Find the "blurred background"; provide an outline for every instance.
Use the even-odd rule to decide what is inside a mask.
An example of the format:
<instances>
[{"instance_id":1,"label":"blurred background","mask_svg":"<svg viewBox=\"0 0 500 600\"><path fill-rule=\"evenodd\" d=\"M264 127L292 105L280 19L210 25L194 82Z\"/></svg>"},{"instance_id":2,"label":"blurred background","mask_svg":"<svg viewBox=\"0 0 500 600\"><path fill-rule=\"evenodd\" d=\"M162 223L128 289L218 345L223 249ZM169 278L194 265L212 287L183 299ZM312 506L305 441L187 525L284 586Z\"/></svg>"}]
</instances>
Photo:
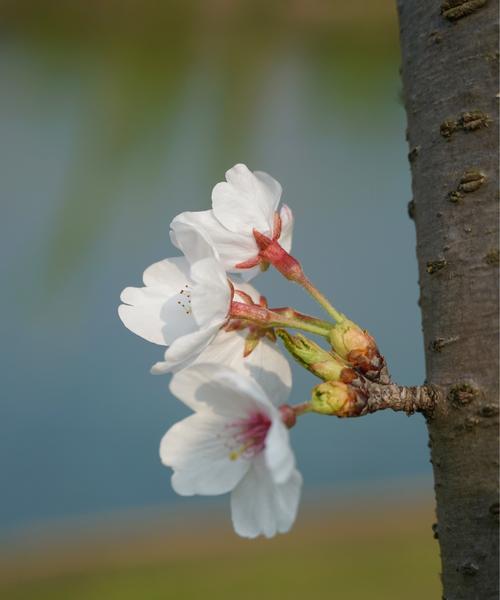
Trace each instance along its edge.
<instances>
[{"instance_id":1,"label":"blurred background","mask_svg":"<svg viewBox=\"0 0 500 600\"><path fill-rule=\"evenodd\" d=\"M170 487L170 474L158 461L160 436L187 412L168 394L168 377L151 377L149 368L163 352L125 330L116 314L121 289L139 283L144 267L175 252L168 240L168 224L179 211L209 209L211 189L237 161L268 172L280 181L296 219L294 249L312 280L345 312L375 335L397 382L418 385L424 377L413 225L406 214L410 193L404 110L400 100L399 59L396 12L392 0L187 0L175 2L167 0L5 0L0 3L0 113L1 259L0 526L0 596L11 599L111 599L271 598L416 599L438 597L438 549L432 535L432 485L424 419L386 413L347 421L307 415L292 432L292 440L305 481L304 497L294 532L272 540L240 541L231 530L227 497L177 499ZM303 311L318 311L305 295L270 270L256 281L273 305L292 305ZM293 403L307 400L314 378L294 367Z\"/></svg>"}]
</instances>

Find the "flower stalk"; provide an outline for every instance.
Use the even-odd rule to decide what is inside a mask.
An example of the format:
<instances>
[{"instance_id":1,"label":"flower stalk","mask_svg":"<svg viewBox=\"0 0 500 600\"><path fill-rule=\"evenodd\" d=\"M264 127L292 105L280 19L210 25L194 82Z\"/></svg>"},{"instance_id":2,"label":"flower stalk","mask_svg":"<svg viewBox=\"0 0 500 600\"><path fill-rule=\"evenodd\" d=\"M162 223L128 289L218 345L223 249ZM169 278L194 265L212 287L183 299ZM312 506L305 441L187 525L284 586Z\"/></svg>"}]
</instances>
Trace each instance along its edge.
<instances>
[{"instance_id":1,"label":"flower stalk","mask_svg":"<svg viewBox=\"0 0 500 600\"><path fill-rule=\"evenodd\" d=\"M281 419L288 429L290 429L295 426L297 418L298 417L309 412L312 412L312 406L310 402L305 402L300 404L294 405L283 404L279 408Z\"/></svg>"},{"instance_id":2,"label":"flower stalk","mask_svg":"<svg viewBox=\"0 0 500 600\"><path fill-rule=\"evenodd\" d=\"M318 290L307 277L303 273L303 277L297 281L323 308L337 323L341 323L347 318L343 314L336 310L323 293Z\"/></svg>"},{"instance_id":3,"label":"flower stalk","mask_svg":"<svg viewBox=\"0 0 500 600\"><path fill-rule=\"evenodd\" d=\"M302 321L317 325L325 329L330 329L335 325L329 321L324 320L316 317L301 313L290 307L280 307L271 309L274 313L278 313L288 318L298 319Z\"/></svg>"},{"instance_id":4,"label":"flower stalk","mask_svg":"<svg viewBox=\"0 0 500 600\"><path fill-rule=\"evenodd\" d=\"M247 321L265 328L271 328L276 327L297 329L328 338L331 327L325 327L324 325L300 318L299 316L289 317L281 313L277 313L262 306L251 305L234 301L231 303L230 318Z\"/></svg>"},{"instance_id":5,"label":"flower stalk","mask_svg":"<svg viewBox=\"0 0 500 600\"><path fill-rule=\"evenodd\" d=\"M317 289L307 277L304 272L300 262L283 249L277 240L272 239L259 232L254 230L253 234L260 251L260 256L262 260L273 265L284 277L301 285L324 309L335 321L339 323L345 321L345 316L334 308L327 298Z\"/></svg>"}]
</instances>

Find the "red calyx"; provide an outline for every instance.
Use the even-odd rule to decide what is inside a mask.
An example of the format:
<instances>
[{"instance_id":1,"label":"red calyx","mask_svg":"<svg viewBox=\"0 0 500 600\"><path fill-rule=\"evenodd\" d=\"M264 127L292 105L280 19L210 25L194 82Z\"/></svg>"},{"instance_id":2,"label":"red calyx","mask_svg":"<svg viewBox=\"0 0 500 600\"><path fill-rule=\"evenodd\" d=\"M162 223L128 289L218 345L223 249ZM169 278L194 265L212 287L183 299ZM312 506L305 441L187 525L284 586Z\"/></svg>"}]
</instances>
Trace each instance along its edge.
<instances>
[{"instance_id":1,"label":"red calyx","mask_svg":"<svg viewBox=\"0 0 500 600\"><path fill-rule=\"evenodd\" d=\"M286 252L276 240L270 238L254 229L253 234L260 251L259 256L262 260L271 264L288 279L294 281L299 281L304 277L301 265L296 259Z\"/></svg>"}]
</instances>

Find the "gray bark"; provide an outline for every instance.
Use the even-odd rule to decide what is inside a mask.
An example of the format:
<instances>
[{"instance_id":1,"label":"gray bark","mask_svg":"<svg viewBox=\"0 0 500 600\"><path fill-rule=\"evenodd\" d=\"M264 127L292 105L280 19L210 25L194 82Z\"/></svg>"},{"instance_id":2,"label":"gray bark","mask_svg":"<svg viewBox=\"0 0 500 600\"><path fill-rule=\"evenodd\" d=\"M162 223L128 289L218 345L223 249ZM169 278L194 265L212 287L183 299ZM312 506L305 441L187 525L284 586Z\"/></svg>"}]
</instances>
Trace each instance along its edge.
<instances>
[{"instance_id":1,"label":"gray bark","mask_svg":"<svg viewBox=\"0 0 500 600\"><path fill-rule=\"evenodd\" d=\"M439 402L427 420L435 483L437 522L436 530L441 550L443 595L446 600L498 600L498 586L498 230L498 4L496 0L398 0L402 54L403 91L407 113L413 195L409 213L415 218L427 376L427 382L444 390L445 402Z\"/></svg>"}]
</instances>

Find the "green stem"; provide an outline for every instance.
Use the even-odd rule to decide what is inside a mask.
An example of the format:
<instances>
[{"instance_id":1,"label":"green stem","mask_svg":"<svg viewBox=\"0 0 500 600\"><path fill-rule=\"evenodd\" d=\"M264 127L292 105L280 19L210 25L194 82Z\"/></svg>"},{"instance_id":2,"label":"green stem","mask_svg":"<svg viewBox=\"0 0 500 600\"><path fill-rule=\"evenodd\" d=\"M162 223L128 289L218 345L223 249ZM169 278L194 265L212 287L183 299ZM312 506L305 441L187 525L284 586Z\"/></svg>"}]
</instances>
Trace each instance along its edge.
<instances>
[{"instance_id":1,"label":"green stem","mask_svg":"<svg viewBox=\"0 0 500 600\"><path fill-rule=\"evenodd\" d=\"M329 301L312 283L304 274L302 278L296 280L325 310L337 323L339 323L345 320L345 316L334 308Z\"/></svg>"},{"instance_id":2,"label":"green stem","mask_svg":"<svg viewBox=\"0 0 500 600\"><path fill-rule=\"evenodd\" d=\"M292 405L292 407L291 407L294 411L296 416L300 416L313 410L312 406L310 402L306 402L296 405Z\"/></svg>"},{"instance_id":3,"label":"green stem","mask_svg":"<svg viewBox=\"0 0 500 600\"><path fill-rule=\"evenodd\" d=\"M279 308L272 308L270 309L272 312L280 314L289 318L294 318L304 322L314 324L325 329L330 329L335 325L329 321L301 313L292 308L288 307L281 307Z\"/></svg>"},{"instance_id":4,"label":"green stem","mask_svg":"<svg viewBox=\"0 0 500 600\"><path fill-rule=\"evenodd\" d=\"M286 278L303 286L311 295L326 311L338 324L346 318L332 306L328 300L309 280L306 276L299 261L283 249L277 240L271 239L259 232L254 230L253 234L260 251L259 255L262 260L271 264Z\"/></svg>"},{"instance_id":5,"label":"green stem","mask_svg":"<svg viewBox=\"0 0 500 600\"><path fill-rule=\"evenodd\" d=\"M297 318L288 318L275 313L271 318L271 322L267 325L274 327L291 328L322 336L328 339L331 326L325 327L314 323L310 323Z\"/></svg>"},{"instance_id":6,"label":"green stem","mask_svg":"<svg viewBox=\"0 0 500 600\"><path fill-rule=\"evenodd\" d=\"M264 307L233 301L231 304L230 317L241 320L248 321L265 328L269 328L276 327L297 329L318 335L328 338L332 325L326 327L322 325L295 317L288 317L282 314L274 312Z\"/></svg>"}]
</instances>

